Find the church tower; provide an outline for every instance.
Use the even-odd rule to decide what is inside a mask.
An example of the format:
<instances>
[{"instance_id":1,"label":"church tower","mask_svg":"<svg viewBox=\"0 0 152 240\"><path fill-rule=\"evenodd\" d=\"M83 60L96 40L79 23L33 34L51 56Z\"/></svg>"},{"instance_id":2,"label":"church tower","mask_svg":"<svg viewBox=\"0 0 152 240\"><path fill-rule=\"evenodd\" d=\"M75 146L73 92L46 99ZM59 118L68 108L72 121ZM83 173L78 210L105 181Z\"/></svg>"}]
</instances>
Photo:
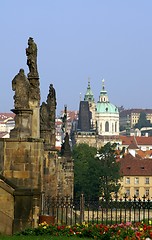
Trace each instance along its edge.
<instances>
[{"instance_id":1,"label":"church tower","mask_svg":"<svg viewBox=\"0 0 152 240\"><path fill-rule=\"evenodd\" d=\"M89 105L89 109L91 113L92 117L91 115L91 128L94 129L96 128L96 124L95 113L96 106L93 93L92 92L90 85L90 80L88 77L88 85L86 93L84 97L84 101L88 101Z\"/></svg>"}]
</instances>

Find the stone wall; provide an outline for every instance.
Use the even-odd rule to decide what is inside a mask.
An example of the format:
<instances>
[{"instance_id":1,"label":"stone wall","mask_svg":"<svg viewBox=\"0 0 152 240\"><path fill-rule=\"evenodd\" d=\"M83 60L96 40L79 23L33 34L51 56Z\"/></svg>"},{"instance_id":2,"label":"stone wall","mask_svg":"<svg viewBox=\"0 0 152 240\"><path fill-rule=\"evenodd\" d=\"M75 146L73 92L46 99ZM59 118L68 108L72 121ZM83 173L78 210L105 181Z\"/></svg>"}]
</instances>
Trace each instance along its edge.
<instances>
[{"instance_id":1,"label":"stone wall","mask_svg":"<svg viewBox=\"0 0 152 240\"><path fill-rule=\"evenodd\" d=\"M43 175L43 168L42 170L44 153L43 150L43 139L0 139L0 147L1 151L0 156L0 174L9 181L17 187L14 193L15 208L14 213L14 232L18 231L25 228L29 226L32 227L36 227L38 224L39 217L41 210L41 202Z\"/></svg>"},{"instance_id":2,"label":"stone wall","mask_svg":"<svg viewBox=\"0 0 152 240\"><path fill-rule=\"evenodd\" d=\"M13 231L13 227L14 213L14 197L13 195L14 189L6 183L1 179L0 180L0 233L3 234L11 235Z\"/></svg>"},{"instance_id":3,"label":"stone wall","mask_svg":"<svg viewBox=\"0 0 152 240\"><path fill-rule=\"evenodd\" d=\"M43 144L42 140L38 139L30 139L26 140L22 139L21 140L13 139L0 139L0 147L1 151L0 156L0 173L18 187L20 188L39 189L41 192L41 185L42 173L43 151Z\"/></svg>"},{"instance_id":4,"label":"stone wall","mask_svg":"<svg viewBox=\"0 0 152 240\"><path fill-rule=\"evenodd\" d=\"M50 195L51 197L62 196L73 196L73 184L74 180L73 161L71 157L67 158L58 156L56 151L46 151L45 150L43 167L44 171L44 179L43 190L45 193L45 195Z\"/></svg>"}]
</instances>

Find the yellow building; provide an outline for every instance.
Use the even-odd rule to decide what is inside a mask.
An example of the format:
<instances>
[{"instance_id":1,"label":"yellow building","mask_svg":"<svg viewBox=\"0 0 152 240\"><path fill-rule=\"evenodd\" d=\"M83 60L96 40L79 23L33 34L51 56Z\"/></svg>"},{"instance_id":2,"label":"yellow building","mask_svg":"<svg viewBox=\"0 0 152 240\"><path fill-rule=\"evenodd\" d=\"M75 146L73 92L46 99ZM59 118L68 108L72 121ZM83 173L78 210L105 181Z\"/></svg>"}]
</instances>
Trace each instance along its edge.
<instances>
[{"instance_id":1,"label":"yellow building","mask_svg":"<svg viewBox=\"0 0 152 240\"><path fill-rule=\"evenodd\" d=\"M127 154L125 157L120 160L122 179L121 184L122 186L120 191L120 195L123 196L126 194L131 199L134 195L135 196L142 199L144 195L151 200L152 196L152 159L143 159L139 157L134 157L130 154Z\"/></svg>"}]
</instances>

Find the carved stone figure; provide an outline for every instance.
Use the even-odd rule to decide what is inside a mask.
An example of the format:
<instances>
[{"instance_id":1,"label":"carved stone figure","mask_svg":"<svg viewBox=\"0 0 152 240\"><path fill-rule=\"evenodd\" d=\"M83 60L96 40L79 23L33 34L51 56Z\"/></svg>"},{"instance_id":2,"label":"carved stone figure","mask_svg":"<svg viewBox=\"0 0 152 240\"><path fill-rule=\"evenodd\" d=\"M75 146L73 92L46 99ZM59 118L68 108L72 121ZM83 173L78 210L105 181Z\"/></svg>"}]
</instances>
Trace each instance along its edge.
<instances>
[{"instance_id":1,"label":"carved stone figure","mask_svg":"<svg viewBox=\"0 0 152 240\"><path fill-rule=\"evenodd\" d=\"M49 126L50 128L55 127L55 116L56 104L57 106L56 101L56 93L54 87L53 89L53 84L50 84L49 93L47 99L47 104L49 115L49 122L50 126Z\"/></svg>"},{"instance_id":2,"label":"carved stone figure","mask_svg":"<svg viewBox=\"0 0 152 240\"><path fill-rule=\"evenodd\" d=\"M50 84L49 93L47 97L47 99L46 103L43 102L40 108L40 135L45 141L46 146L52 149L55 147L55 122L56 104L56 93L54 87L53 89L53 84Z\"/></svg>"},{"instance_id":3,"label":"carved stone figure","mask_svg":"<svg viewBox=\"0 0 152 240\"><path fill-rule=\"evenodd\" d=\"M69 136L67 132L66 133L63 144L62 143L61 151L61 155L64 156L71 156L71 150L69 142Z\"/></svg>"},{"instance_id":4,"label":"carved stone figure","mask_svg":"<svg viewBox=\"0 0 152 240\"><path fill-rule=\"evenodd\" d=\"M26 48L27 62L27 64L29 68L29 72L28 77L38 77L37 64L37 46L32 37L31 36L28 40L28 48Z\"/></svg>"},{"instance_id":5,"label":"carved stone figure","mask_svg":"<svg viewBox=\"0 0 152 240\"><path fill-rule=\"evenodd\" d=\"M12 90L15 91L14 100L14 108L17 109L28 109L29 107L29 82L24 73L24 70L22 69L20 69L19 73L16 75L12 81Z\"/></svg>"},{"instance_id":6,"label":"carved stone figure","mask_svg":"<svg viewBox=\"0 0 152 240\"><path fill-rule=\"evenodd\" d=\"M41 130L48 130L48 118L49 120L48 116L47 105L45 102L43 102L40 108L40 126Z\"/></svg>"}]
</instances>

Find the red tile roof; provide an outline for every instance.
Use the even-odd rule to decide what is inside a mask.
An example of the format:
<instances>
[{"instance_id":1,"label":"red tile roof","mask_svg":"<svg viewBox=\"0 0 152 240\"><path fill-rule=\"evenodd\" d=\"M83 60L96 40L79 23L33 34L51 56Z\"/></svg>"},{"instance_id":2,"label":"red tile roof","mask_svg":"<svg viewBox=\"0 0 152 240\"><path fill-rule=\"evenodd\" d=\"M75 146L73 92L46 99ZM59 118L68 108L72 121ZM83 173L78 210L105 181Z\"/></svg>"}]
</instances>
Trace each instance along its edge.
<instances>
[{"instance_id":1,"label":"red tile roof","mask_svg":"<svg viewBox=\"0 0 152 240\"><path fill-rule=\"evenodd\" d=\"M0 121L4 121L9 118L12 117L10 118L14 118L15 114L13 113L0 113Z\"/></svg>"},{"instance_id":2,"label":"red tile roof","mask_svg":"<svg viewBox=\"0 0 152 240\"><path fill-rule=\"evenodd\" d=\"M120 166L121 172L123 176L152 176L152 159L142 159L138 157L134 157L130 154L128 154L124 156L126 157L120 159Z\"/></svg>"},{"instance_id":3,"label":"red tile roof","mask_svg":"<svg viewBox=\"0 0 152 240\"><path fill-rule=\"evenodd\" d=\"M134 137L136 136L120 136L120 138L122 141L122 145L129 145L133 142L136 142L138 146L139 145L152 145L152 136L147 137L143 136L139 137L139 136Z\"/></svg>"}]
</instances>

